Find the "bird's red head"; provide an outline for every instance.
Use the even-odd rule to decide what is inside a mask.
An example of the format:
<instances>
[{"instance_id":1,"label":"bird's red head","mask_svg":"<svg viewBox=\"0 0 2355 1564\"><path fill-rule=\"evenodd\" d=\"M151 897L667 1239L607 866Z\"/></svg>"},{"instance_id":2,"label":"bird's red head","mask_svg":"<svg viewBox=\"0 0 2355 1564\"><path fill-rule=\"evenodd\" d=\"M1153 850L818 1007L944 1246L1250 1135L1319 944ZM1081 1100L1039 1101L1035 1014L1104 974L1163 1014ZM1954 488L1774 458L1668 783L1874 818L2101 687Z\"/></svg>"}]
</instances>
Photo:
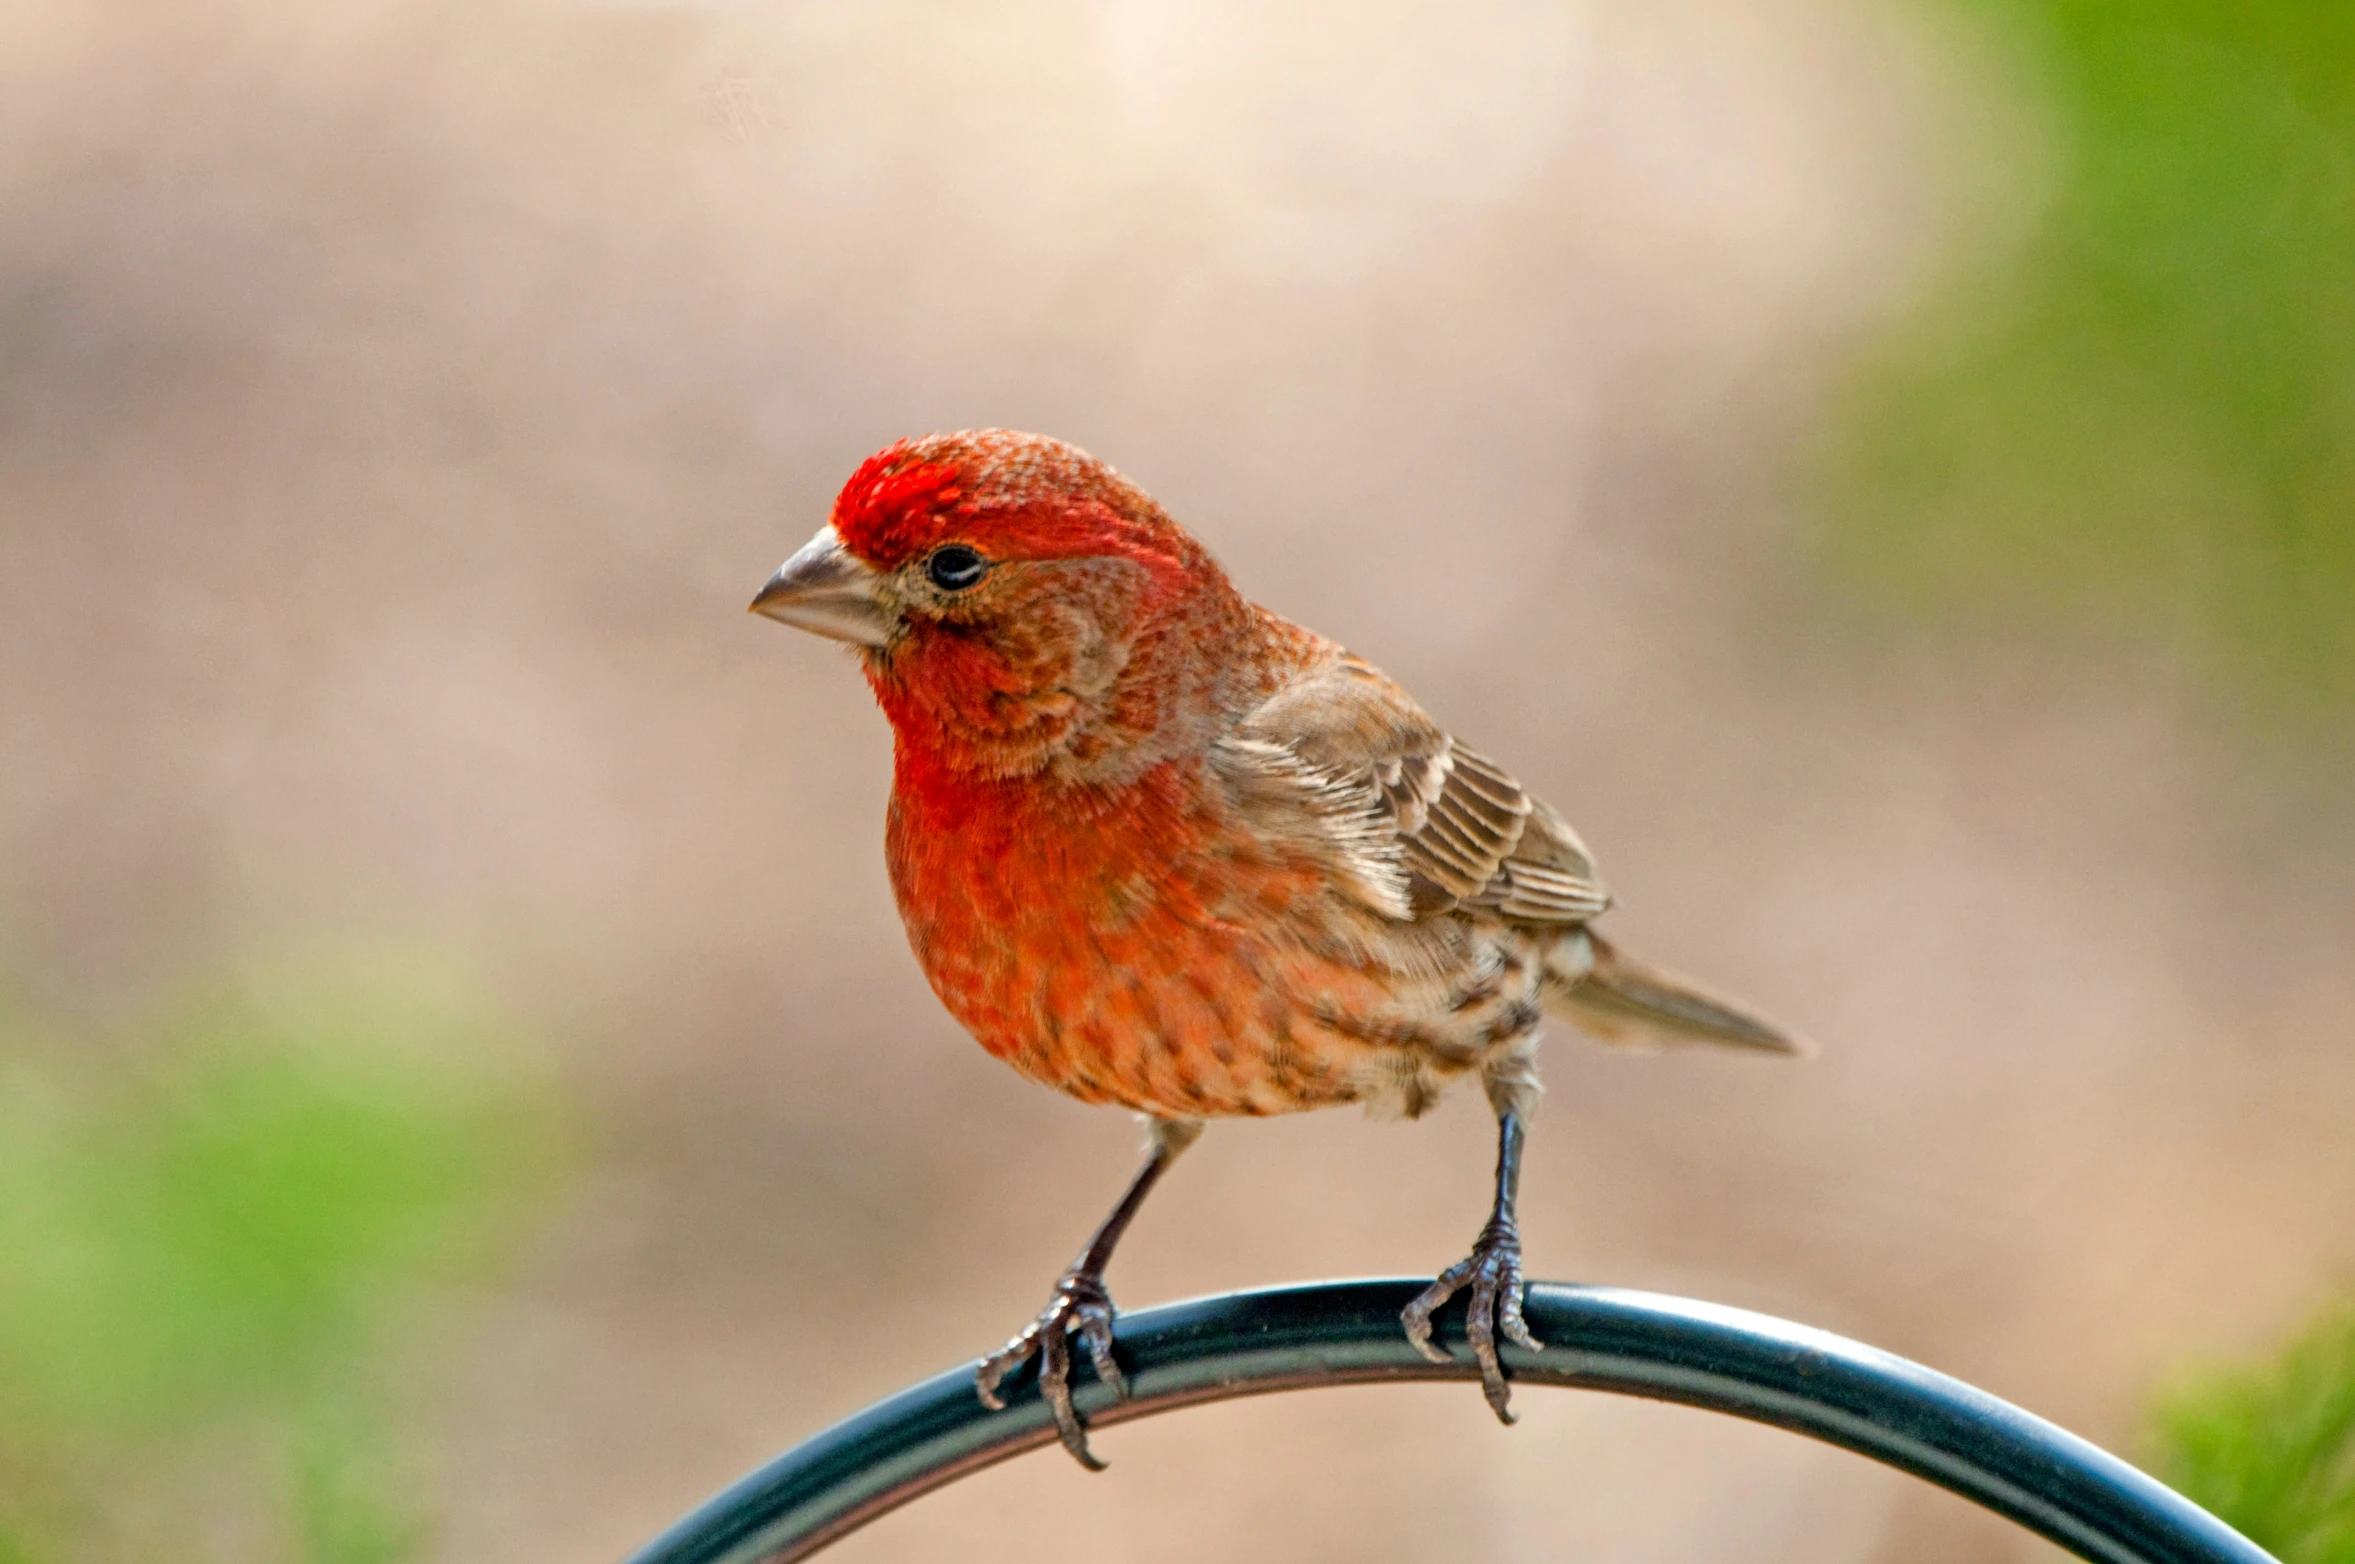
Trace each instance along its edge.
<instances>
[{"instance_id":1,"label":"bird's red head","mask_svg":"<svg viewBox=\"0 0 2355 1564\"><path fill-rule=\"evenodd\" d=\"M1202 550L1135 483L1075 446L1044 436L1003 429L939 434L899 442L869 458L847 482L836 501L831 521L846 548L876 570L893 571L943 545L959 541L994 561L1112 557L1129 559L1173 585L1208 561Z\"/></svg>"},{"instance_id":2,"label":"bird's red head","mask_svg":"<svg viewBox=\"0 0 2355 1564\"><path fill-rule=\"evenodd\" d=\"M753 605L758 612L859 645L867 674L898 735L903 771L913 762L1001 778L1054 768L1071 775L1133 770L1145 757L1137 745L1173 710L1201 706L1168 648L1196 637L1239 634L1250 614L1207 552L1131 481L1074 446L1040 435L985 429L901 441L866 460L839 493L829 526L774 577Z\"/></svg>"}]
</instances>

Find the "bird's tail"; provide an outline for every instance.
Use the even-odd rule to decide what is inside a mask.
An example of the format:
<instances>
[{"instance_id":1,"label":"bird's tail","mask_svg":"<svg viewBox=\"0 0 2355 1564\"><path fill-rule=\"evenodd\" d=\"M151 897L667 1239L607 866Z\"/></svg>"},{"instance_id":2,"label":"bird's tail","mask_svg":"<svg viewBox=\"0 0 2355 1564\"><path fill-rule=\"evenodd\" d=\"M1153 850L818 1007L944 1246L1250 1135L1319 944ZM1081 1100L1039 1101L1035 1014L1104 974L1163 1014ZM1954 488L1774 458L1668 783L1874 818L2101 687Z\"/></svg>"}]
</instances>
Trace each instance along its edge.
<instances>
[{"instance_id":1,"label":"bird's tail","mask_svg":"<svg viewBox=\"0 0 2355 1564\"><path fill-rule=\"evenodd\" d=\"M1631 959L1590 930L1582 928L1569 933L1546 956L1543 993L1548 1008L1603 1042L1640 1048L1702 1043L1790 1055L1813 1053L1808 1043L1677 977Z\"/></svg>"}]
</instances>

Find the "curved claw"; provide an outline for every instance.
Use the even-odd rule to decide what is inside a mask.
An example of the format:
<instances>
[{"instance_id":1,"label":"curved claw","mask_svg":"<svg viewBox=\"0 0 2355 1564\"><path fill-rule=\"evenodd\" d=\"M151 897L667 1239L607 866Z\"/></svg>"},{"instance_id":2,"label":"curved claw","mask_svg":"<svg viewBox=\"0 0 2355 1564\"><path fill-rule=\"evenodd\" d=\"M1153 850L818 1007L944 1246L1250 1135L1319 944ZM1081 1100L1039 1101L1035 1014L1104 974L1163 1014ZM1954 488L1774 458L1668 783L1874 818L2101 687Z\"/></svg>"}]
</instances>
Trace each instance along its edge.
<instances>
[{"instance_id":1,"label":"curved claw","mask_svg":"<svg viewBox=\"0 0 2355 1564\"><path fill-rule=\"evenodd\" d=\"M1091 1451L1071 1394L1072 1337L1081 1339L1100 1378L1111 1388L1117 1400L1127 1400L1130 1390L1114 1358L1112 1329L1115 1312L1100 1277L1076 1271L1062 1277L1045 1310L1002 1348L981 1361L976 1370L975 1387L979 1400L995 1411L1008 1405L998 1388L1005 1379L1035 1356L1039 1359L1039 1389L1054 1415L1061 1444L1086 1469L1100 1471L1107 1465Z\"/></svg>"},{"instance_id":2,"label":"curved claw","mask_svg":"<svg viewBox=\"0 0 2355 1564\"><path fill-rule=\"evenodd\" d=\"M1129 1387L1116 1361L1113 1350L1113 1311L1107 1298L1101 1301L1082 1302L1074 1329L1083 1337L1098 1376L1112 1391L1116 1400L1127 1401L1130 1395Z\"/></svg>"},{"instance_id":3,"label":"curved claw","mask_svg":"<svg viewBox=\"0 0 2355 1564\"><path fill-rule=\"evenodd\" d=\"M1042 1356L1039 1388L1052 1409L1062 1446L1084 1467L1093 1471L1103 1470L1105 1465L1088 1447L1085 1431L1079 1420L1070 1391L1070 1342L1066 1329L1049 1329L1041 1335Z\"/></svg>"},{"instance_id":4,"label":"curved claw","mask_svg":"<svg viewBox=\"0 0 2355 1564\"><path fill-rule=\"evenodd\" d=\"M1467 1322L1468 1340L1480 1369L1485 1399L1502 1423L1516 1422L1496 1345L1497 1334L1530 1351L1543 1348L1528 1330L1523 1315L1524 1282L1517 1234L1493 1230L1483 1231L1470 1257L1445 1271L1402 1312L1402 1324L1409 1341L1430 1361L1452 1362L1449 1352L1432 1341L1432 1318L1437 1309L1467 1284L1471 1286Z\"/></svg>"},{"instance_id":5,"label":"curved claw","mask_svg":"<svg viewBox=\"0 0 2355 1564\"><path fill-rule=\"evenodd\" d=\"M1452 1356L1446 1348L1433 1342L1432 1335L1434 1313L1470 1278L1475 1262L1468 1258L1444 1272L1401 1313L1402 1324L1410 1343L1428 1360L1442 1364L1452 1362Z\"/></svg>"},{"instance_id":6,"label":"curved claw","mask_svg":"<svg viewBox=\"0 0 2355 1564\"><path fill-rule=\"evenodd\" d=\"M1003 1379L1036 1353L1040 1326L1035 1322L1009 1340L1005 1347L983 1359L976 1369L976 1391L980 1400L992 1410L1004 1410L1008 1404L996 1389Z\"/></svg>"},{"instance_id":7,"label":"curved claw","mask_svg":"<svg viewBox=\"0 0 2355 1564\"><path fill-rule=\"evenodd\" d=\"M1510 1393L1503 1377L1495 1343L1496 1297L1499 1279L1496 1266L1482 1265L1475 1270L1467 1317L1467 1336L1481 1371L1485 1399L1500 1420L1509 1424L1517 1419L1509 1407Z\"/></svg>"}]
</instances>

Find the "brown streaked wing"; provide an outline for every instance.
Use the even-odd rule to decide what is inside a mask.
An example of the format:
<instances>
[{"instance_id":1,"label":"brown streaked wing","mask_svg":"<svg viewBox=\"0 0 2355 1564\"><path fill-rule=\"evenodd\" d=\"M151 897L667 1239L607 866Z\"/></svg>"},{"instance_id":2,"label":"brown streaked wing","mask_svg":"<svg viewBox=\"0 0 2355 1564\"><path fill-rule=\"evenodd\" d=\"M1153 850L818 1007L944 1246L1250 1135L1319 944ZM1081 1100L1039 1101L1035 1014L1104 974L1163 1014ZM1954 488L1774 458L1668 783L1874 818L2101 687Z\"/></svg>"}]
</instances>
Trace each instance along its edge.
<instances>
[{"instance_id":1,"label":"brown streaked wing","mask_svg":"<svg viewBox=\"0 0 2355 1564\"><path fill-rule=\"evenodd\" d=\"M1475 898L1492 883L1522 837L1533 804L1512 777L1488 760L1433 729L1439 747L1429 761L1412 775L1417 785L1413 797L1393 799L1397 812L1407 866L1455 902Z\"/></svg>"},{"instance_id":2,"label":"brown streaked wing","mask_svg":"<svg viewBox=\"0 0 2355 1564\"><path fill-rule=\"evenodd\" d=\"M1445 734L1394 682L1357 658L1344 655L1298 678L1249 714L1219 746L1214 762L1248 806L1279 806L1320 816L1320 834L1342 861L1336 866L1368 905L1392 918L1421 918L1468 904L1532 922L1578 922L1609 904L1583 843L1552 810L1534 800L1504 768ZM1275 820L1262 823L1292 834L1305 822Z\"/></svg>"},{"instance_id":3,"label":"brown streaked wing","mask_svg":"<svg viewBox=\"0 0 2355 1564\"><path fill-rule=\"evenodd\" d=\"M1590 852L1575 832L1549 806L1534 802L1533 812L1513 853L1504 862L1497 877L1473 900L1476 905L1490 907L1511 920L1544 923L1582 923L1598 915L1610 906L1610 894L1600 881Z\"/></svg>"}]
</instances>

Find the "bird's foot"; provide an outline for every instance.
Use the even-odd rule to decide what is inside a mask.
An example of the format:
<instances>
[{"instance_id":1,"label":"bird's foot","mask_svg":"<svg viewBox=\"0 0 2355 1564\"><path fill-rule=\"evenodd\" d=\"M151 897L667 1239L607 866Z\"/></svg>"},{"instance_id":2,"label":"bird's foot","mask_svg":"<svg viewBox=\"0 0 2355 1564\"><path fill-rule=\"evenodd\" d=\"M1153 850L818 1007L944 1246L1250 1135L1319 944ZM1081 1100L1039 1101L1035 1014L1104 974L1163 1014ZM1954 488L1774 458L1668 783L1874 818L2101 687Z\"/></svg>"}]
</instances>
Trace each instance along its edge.
<instances>
[{"instance_id":1,"label":"bird's foot","mask_svg":"<svg viewBox=\"0 0 2355 1564\"><path fill-rule=\"evenodd\" d=\"M1480 1234L1469 1257L1443 1273L1401 1313L1408 1340L1429 1360L1442 1363L1453 1361L1447 1350L1432 1340L1432 1314L1456 1292L1470 1285L1467 1334L1481 1373L1485 1398L1500 1420L1508 1425L1516 1420L1496 1346L1497 1334L1530 1351L1543 1347L1531 1334L1523 1318L1524 1282L1519 1238L1513 1226L1492 1221Z\"/></svg>"},{"instance_id":2,"label":"bird's foot","mask_svg":"<svg viewBox=\"0 0 2355 1564\"><path fill-rule=\"evenodd\" d=\"M1071 1397L1070 1378L1072 1361L1071 1340L1076 1337L1083 1341L1100 1379L1111 1388L1116 1399L1127 1400L1129 1391L1112 1352L1113 1305L1101 1276L1077 1268L1061 1277L1045 1310L1000 1350L981 1361L976 1374L976 1391L986 1406L1002 1410L1007 1404L997 1391L1001 1381L1035 1356L1040 1359L1039 1386L1054 1415L1063 1447L1086 1469L1103 1470L1106 1464L1092 1454Z\"/></svg>"}]
</instances>

